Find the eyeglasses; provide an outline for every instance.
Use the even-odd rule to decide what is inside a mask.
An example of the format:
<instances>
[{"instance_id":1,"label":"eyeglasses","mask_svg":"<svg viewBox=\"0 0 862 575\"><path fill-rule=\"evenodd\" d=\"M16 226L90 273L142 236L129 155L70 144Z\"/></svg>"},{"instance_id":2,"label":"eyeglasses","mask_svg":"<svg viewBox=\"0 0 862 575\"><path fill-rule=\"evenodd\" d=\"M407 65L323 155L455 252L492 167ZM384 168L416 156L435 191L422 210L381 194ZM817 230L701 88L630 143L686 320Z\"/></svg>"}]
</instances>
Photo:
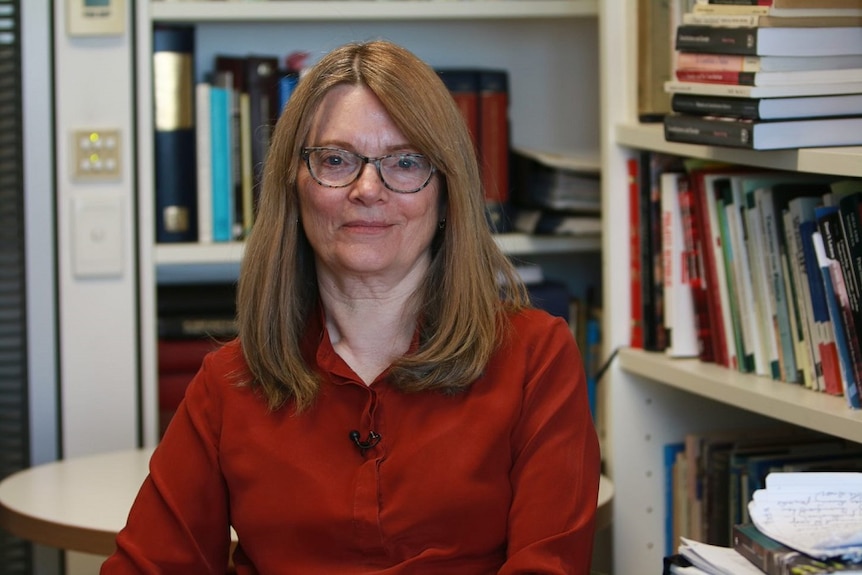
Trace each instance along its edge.
<instances>
[{"instance_id":1,"label":"eyeglasses","mask_svg":"<svg viewBox=\"0 0 862 575\"><path fill-rule=\"evenodd\" d=\"M371 158L339 148L321 147L307 147L302 149L301 156L305 161L312 177L321 185L332 188L346 187L358 179L365 165L369 163L374 165L381 180L387 189L400 193L416 193L428 185L435 170L433 166L425 156L415 153L400 153Z\"/></svg>"}]
</instances>

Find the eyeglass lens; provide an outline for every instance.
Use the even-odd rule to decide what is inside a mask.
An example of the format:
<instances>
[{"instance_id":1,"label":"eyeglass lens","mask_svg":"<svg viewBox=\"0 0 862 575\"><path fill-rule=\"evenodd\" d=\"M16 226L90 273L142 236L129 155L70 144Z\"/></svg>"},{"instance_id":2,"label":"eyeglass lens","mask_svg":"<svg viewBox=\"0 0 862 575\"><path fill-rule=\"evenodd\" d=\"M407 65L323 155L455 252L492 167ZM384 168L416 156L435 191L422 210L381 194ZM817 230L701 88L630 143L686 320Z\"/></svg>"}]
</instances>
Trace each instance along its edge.
<instances>
[{"instance_id":1,"label":"eyeglass lens","mask_svg":"<svg viewBox=\"0 0 862 575\"><path fill-rule=\"evenodd\" d=\"M366 162L374 164L386 187L398 192L409 193L419 191L429 182L433 167L423 155L412 153L393 154L377 158L370 158L345 150L334 148L305 148L304 153L311 174L320 184L331 187L342 187L350 184L357 179Z\"/></svg>"}]
</instances>

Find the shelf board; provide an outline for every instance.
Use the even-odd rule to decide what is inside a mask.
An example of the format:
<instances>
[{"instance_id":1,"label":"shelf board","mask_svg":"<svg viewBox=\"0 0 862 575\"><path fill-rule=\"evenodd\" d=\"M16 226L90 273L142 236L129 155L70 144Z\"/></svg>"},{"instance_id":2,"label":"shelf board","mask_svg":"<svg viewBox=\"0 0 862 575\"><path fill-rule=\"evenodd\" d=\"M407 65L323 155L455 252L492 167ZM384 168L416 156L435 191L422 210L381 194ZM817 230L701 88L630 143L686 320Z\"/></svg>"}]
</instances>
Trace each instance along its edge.
<instances>
[{"instance_id":1,"label":"shelf board","mask_svg":"<svg viewBox=\"0 0 862 575\"><path fill-rule=\"evenodd\" d=\"M244 244L240 242L226 242L207 244L188 243L160 244L155 247L155 261L159 281L222 281L236 277L244 251ZM542 254L581 253L599 252L601 248L601 238L597 236L582 237L564 236L536 236L518 233L498 234L495 238L503 251L509 255L518 256Z\"/></svg>"},{"instance_id":2,"label":"shelf board","mask_svg":"<svg viewBox=\"0 0 862 575\"><path fill-rule=\"evenodd\" d=\"M742 374L726 368L694 359L672 359L661 353L632 349L620 350L619 359L621 368L628 373L636 374L675 388L732 406L779 420L857 442L862 442L862 410L854 410L848 407L845 399L810 390L799 385L775 381L765 377Z\"/></svg>"},{"instance_id":3,"label":"shelf board","mask_svg":"<svg viewBox=\"0 0 862 575\"><path fill-rule=\"evenodd\" d=\"M412 20L457 19L555 18L594 17L598 16L598 0L259 0L255 1L193 0L174 1L168 0L150 1L150 16L154 22L274 21Z\"/></svg>"},{"instance_id":4,"label":"shelf board","mask_svg":"<svg viewBox=\"0 0 862 575\"><path fill-rule=\"evenodd\" d=\"M743 165L803 172L828 174L852 177L862 177L862 147L812 148L785 150L757 151L725 147L716 147L668 142L664 139L662 123L654 124L624 124L616 126L616 142L621 145L695 158L709 159Z\"/></svg>"}]
</instances>

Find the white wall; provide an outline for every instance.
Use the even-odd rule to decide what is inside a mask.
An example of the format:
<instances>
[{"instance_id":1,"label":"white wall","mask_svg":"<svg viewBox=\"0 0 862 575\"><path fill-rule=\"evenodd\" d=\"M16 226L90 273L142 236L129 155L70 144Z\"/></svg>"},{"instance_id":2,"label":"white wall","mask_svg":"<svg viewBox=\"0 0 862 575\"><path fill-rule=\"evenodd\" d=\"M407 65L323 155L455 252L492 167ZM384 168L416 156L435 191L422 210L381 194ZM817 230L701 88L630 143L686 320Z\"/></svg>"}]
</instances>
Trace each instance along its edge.
<instances>
[{"instance_id":1,"label":"white wall","mask_svg":"<svg viewBox=\"0 0 862 575\"><path fill-rule=\"evenodd\" d=\"M60 399L62 456L71 457L138 445L138 401L136 264L135 221L133 217L135 201L133 155L132 76L134 68L131 45L131 5L126 11L126 31L122 36L99 37L70 37L66 30L66 2L55 2L54 9L56 147L57 254L59 287ZM81 277L72 269L75 225L82 223L73 217L72 204L78 201L99 201L104 199L120 200L122 207L116 223L122 230L121 266L117 273L107 277ZM118 179L103 181L83 181L73 178L72 131L81 129L119 129L121 175ZM106 230L111 216L104 216Z\"/></svg>"}]
</instances>

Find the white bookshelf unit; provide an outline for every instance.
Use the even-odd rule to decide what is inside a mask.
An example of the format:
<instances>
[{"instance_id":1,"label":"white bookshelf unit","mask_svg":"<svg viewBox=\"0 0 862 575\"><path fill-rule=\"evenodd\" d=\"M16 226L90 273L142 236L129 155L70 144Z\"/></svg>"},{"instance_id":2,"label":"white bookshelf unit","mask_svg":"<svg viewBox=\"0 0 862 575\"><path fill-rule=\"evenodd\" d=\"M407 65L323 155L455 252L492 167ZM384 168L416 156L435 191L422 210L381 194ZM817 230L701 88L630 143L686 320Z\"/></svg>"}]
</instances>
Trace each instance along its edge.
<instances>
[{"instance_id":1,"label":"white bookshelf unit","mask_svg":"<svg viewBox=\"0 0 862 575\"><path fill-rule=\"evenodd\" d=\"M156 22L195 25L195 80L202 80L212 67L215 54L269 53L283 57L296 50L308 51L312 62L327 51L347 41L384 38L403 44L435 67L476 66L503 68L509 71L511 137L513 146L552 151L599 149L598 0L355 0L263 0L259 1L205 0L151 0L136 3L137 202L142 401L144 444L153 445L157 440L156 286L161 283L219 281L236 277L243 251L242 243L210 244L156 244L153 229L154 208L152 86L152 27ZM550 262L556 273L564 273L569 284L602 281L597 263L601 248L600 238L534 237L521 234L504 234L497 238L504 250L518 260Z\"/></svg>"},{"instance_id":2,"label":"white bookshelf unit","mask_svg":"<svg viewBox=\"0 0 862 575\"><path fill-rule=\"evenodd\" d=\"M751 152L737 149L675 144L664 141L661 124L638 124L636 110L636 44L637 0L609 0L601 4L601 25L603 172L604 341L606 354L617 347L622 350L600 386L607 421L606 456L608 471L615 484L613 528L614 572L623 575L661 573L664 550L664 488L662 453L664 444L681 440L687 432L781 421L862 443L862 412L848 409L845 400L765 378L746 375L695 360L670 359L661 354L626 348L630 335L630 308L629 229L618 224L628 211L626 160L640 150L652 150L695 158L714 159L743 165L862 178L862 147Z\"/></svg>"}]
</instances>

